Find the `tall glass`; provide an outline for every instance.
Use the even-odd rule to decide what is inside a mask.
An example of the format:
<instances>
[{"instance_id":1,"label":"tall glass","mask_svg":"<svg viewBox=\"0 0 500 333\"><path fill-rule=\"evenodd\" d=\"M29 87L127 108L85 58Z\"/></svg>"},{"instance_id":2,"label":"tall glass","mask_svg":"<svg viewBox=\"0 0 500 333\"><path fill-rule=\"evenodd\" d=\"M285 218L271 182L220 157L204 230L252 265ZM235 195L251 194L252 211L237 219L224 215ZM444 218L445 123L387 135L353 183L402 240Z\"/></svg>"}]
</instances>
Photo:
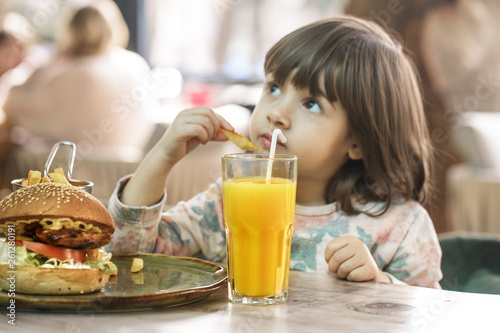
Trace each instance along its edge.
<instances>
[{"instance_id":1,"label":"tall glass","mask_svg":"<svg viewBox=\"0 0 500 333\"><path fill-rule=\"evenodd\" d=\"M296 194L297 176L297 157L293 155L277 155L271 160L267 154L225 154L222 159L224 222L226 231L229 289L229 297L234 303L255 304L276 304L286 302L288 294L288 280L290 253Z\"/></svg>"}]
</instances>

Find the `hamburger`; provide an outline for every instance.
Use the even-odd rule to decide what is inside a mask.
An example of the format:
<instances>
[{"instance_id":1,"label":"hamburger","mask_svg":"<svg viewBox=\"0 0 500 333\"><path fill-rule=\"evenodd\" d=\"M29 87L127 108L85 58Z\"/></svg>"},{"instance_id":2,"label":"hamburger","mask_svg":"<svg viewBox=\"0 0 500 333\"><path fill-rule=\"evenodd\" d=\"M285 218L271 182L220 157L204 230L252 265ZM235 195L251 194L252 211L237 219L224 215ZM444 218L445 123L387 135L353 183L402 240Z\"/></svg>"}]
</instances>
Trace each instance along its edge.
<instances>
[{"instance_id":1,"label":"hamburger","mask_svg":"<svg viewBox=\"0 0 500 333\"><path fill-rule=\"evenodd\" d=\"M71 185L56 183L40 183L13 192L0 202L0 234L6 237L5 241L0 241L0 288L8 291L11 286L12 274L15 273L15 293L62 295L88 293L101 289L108 281L110 274L116 271L116 266L110 261L111 255L99 248L109 243L115 228L113 218L103 204L97 199L83 190Z\"/></svg>"}]
</instances>

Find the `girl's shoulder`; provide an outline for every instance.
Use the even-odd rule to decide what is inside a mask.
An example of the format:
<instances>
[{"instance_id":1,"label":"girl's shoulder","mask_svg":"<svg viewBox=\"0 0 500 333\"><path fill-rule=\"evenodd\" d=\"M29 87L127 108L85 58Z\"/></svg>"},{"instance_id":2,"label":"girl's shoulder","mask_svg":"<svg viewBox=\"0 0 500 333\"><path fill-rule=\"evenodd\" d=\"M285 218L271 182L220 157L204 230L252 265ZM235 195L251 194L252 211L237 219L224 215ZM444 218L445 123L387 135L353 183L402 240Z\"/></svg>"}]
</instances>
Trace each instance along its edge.
<instances>
[{"instance_id":1,"label":"girl's shoulder","mask_svg":"<svg viewBox=\"0 0 500 333\"><path fill-rule=\"evenodd\" d=\"M387 215L388 216L408 216L408 217L424 215L428 216L427 210L418 202L413 200L404 201L406 200L395 199L391 203L387 211L376 218L382 218ZM379 215L385 208L385 203L367 203L360 206L360 211L364 212L366 213L362 215Z\"/></svg>"},{"instance_id":2,"label":"girl's shoulder","mask_svg":"<svg viewBox=\"0 0 500 333\"><path fill-rule=\"evenodd\" d=\"M397 199L392 201L390 206L385 213L380 216L383 216L388 213L391 214L399 214L403 213L410 214L417 214L426 212L426 209L419 203L413 200L406 201ZM337 209L336 203L331 203L320 206L308 206L296 205L296 214L308 216L320 216L332 214L346 214L342 211ZM379 215L385 208L385 204L378 202L370 202L366 203L355 203L355 208L363 213L351 216L370 215Z\"/></svg>"},{"instance_id":3,"label":"girl's shoulder","mask_svg":"<svg viewBox=\"0 0 500 333\"><path fill-rule=\"evenodd\" d=\"M348 215L344 212L337 209L335 203L314 207L296 206L296 221L299 220L322 224L327 222L342 221L359 224L371 224L376 221L378 225L383 224L405 224L409 226L414 223L423 221L432 225L432 222L426 209L419 203L412 200L408 201L398 200L393 200L389 208L383 213L385 206L383 203L370 202L361 204L361 203L356 204L356 208L363 213L352 215Z\"/></svg>"},{"instance_id":4,"label":"girl's shoulder","mask_svg":"<svg viewBox=\"0 0 500 333\"><path fill-rule=\"evenodd\" d=\"M389 228L394 228L408 231L415 228L429 231L434 229L433 223L427 211L419 202L413 200L405 201L395 199L385 213L374 218L382 225L384 225Z\"/></svg>"}]
</instances>

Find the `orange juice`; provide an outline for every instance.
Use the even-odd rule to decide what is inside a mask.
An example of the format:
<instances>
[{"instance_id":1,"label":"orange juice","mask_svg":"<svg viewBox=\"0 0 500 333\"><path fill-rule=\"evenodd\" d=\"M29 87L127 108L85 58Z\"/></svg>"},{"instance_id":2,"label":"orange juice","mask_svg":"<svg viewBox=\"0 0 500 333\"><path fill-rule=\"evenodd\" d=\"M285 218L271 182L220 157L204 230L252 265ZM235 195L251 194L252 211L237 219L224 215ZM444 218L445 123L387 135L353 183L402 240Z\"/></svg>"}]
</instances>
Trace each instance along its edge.
<instances>
[{"instance_id":1,"label":"orange juice","mask_svg":"<svg viewBox=\"0 0 500 333\"><path fill-rule=\"evenodd\" d=\"M268 183L264 177L246 177L244 178L234 178L223 182L224 217L226 226L228 266L230 288L234 293L248 297L279 297L287 294L290 250L295 207L296 183L291 180L282 178L271 178Z\"/></svg>"}]
</instances>

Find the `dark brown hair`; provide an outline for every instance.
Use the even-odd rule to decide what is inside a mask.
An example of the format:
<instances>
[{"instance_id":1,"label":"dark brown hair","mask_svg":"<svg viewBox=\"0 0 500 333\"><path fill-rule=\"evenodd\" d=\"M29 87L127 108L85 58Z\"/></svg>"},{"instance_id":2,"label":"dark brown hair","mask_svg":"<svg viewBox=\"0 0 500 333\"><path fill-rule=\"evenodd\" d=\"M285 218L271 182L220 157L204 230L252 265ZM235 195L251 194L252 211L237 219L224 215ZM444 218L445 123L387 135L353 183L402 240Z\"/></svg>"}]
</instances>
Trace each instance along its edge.
<instances>
[{"instance_id":1,"label":"dark brown hair","mask_svg":"<svg viewBox=\"0 0 500 333\"><path fill-rule=\"evenodd\" d=\"M412 62L399 43L375 23L351 17L339 17L316 22L290 33L273 46L266 56L264 67L266 74L272 73L277 84L284 84L287 79L298 89L309 89L313 96L319 96L322 84L329 102L338 101L347 113L349 133L362 150L363 158L359 160L348 160L329 181L325 193L326 202L335 202L347 215L360 213L354 202L385 202L384 209L371 216L381 215L387 210L394 199L415 200L423 203L430 194L430 173L433 154L424 112L417 76Z\"/></svg>"}]
</instances>

